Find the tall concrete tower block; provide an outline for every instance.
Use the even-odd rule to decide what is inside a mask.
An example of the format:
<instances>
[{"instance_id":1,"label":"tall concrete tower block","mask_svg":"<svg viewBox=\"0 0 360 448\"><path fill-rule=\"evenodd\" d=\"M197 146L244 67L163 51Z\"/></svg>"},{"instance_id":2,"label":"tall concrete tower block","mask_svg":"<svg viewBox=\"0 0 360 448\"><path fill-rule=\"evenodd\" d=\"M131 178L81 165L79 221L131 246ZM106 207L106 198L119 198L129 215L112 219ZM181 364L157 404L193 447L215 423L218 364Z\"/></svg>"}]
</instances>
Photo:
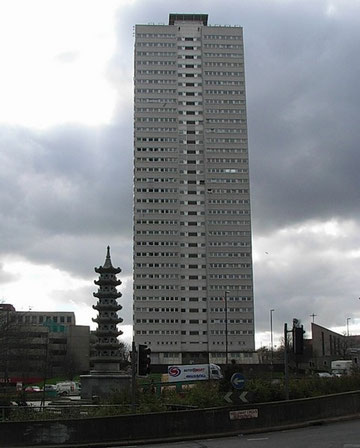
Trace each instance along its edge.
<instances>
[{"instance_id":1,"label":"tall concrete tower block","mask_svg":"<svg viewBox=\"0 0 360 448\"><path fill-rule=\"evenodd\" d=\"M134 336L137 344L146 344L151 350L152 364L195 363L213 362L222 364L233 359L240 363L253 362L254 340L254 315L248 149L246 102L244 68L243 29L238 26L209 26L207 14L170 14L168 25L137 25L135 39L134 168Z\"/></svg>"}]
</instances>

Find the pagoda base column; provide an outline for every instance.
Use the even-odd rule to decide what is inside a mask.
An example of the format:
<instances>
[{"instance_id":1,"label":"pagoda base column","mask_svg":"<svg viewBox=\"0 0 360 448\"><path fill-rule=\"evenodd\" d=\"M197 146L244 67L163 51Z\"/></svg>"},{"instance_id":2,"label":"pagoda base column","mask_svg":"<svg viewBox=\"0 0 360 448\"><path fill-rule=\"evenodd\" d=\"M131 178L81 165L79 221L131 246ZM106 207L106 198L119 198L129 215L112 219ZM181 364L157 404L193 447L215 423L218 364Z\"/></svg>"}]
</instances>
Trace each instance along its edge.
<instances>
[{"instance_id":1,"label":"pagoda base column","mask_svg":"<svg viewBox=\"0 0 360 448\"><path fill-rule=\"evenodd\" d=\"M131 376L119 371L103 371L92 370L89 375L80 375L81 387L81 399L87 399L106 398L116 392L129 391L131 390Z\"/></svg>"}]
</instances>

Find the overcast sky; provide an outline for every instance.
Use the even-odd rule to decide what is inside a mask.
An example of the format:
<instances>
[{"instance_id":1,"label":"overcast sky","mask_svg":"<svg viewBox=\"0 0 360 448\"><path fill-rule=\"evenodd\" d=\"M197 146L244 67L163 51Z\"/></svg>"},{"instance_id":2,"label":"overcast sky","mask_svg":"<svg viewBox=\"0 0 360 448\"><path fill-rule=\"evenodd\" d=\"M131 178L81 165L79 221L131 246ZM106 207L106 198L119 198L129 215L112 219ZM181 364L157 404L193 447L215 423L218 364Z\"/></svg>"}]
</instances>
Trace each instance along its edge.
<instances>
[{"instance_id":1,"label":"overcast sky","mask_svg":"<svg viewBox=\"0 0 360 448\"><path fill-rule=\"evenodd\" d=\"M75 311L78 324L92 325L96 273L93 267L103 265L107 244L111 246L113 265L121 267L121 285L125 338L129 340L132 310L132 166L133 24L167 23L169 12L209 13L209 24L240 25L244 27L252 204L255 297L257 345L269 345L269 311L274 308L273 321L276 342L285 322L291 323L293 316L302 320L308 335L313 313L316 323L344 333L348 317L351 334L360 333L360 118L360 57L360 2L356 0L197 0L195 9L193 0L2 0L0 4L0 238L0 301L11 303L19 310L60 310Z\"/></svg>"}]
</instances>

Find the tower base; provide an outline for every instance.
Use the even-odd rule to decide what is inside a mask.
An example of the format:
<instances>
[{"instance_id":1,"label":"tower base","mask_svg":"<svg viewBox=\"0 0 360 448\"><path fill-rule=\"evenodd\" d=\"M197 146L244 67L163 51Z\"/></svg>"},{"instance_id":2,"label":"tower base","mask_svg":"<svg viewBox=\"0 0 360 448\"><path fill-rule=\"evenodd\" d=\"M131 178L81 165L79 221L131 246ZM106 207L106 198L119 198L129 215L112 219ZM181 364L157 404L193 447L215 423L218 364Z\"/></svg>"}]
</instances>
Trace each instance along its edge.
<instances>
[{"instance_id":1,"label":"tower base","mask_svg":"<svg viewBox=\"0 0 360 448\"><path fill-rule=\"evenodd\" d=\"M105 398L116 392L127 391L131 390L131 376L122 373L118 371L112 371L103 372L94 370L88 375L80 375L81 387L81 399L93 399L94 397Z\"/></svg>"}]
</instances>

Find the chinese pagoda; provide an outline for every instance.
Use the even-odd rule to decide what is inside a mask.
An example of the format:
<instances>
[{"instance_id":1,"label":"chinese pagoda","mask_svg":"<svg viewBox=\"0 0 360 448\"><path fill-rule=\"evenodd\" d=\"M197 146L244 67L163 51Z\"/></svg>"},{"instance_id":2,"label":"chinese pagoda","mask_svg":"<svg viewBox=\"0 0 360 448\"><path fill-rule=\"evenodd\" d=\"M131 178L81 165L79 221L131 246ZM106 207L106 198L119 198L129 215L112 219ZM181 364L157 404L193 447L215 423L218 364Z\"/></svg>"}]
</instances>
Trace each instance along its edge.
<instances>
[{"instance_id":1,"label":"chinese pagoda","mask_svg":"<svg viewBox=\"0 0 360 448\"><path fill-rule=\"evenodd\" d=\"M81 398L90 399L105 397L116 391L123 390L129 390L131 385L131 377L120 370L120 344L117 337L122 334L122 331L118 330L117 325L123 321L116 313L123 308L118 304L117 300L121 295L116 288L122 283L117 278L117 274L121 273L121 269L113 267L110 255L110 248L108 245L107 253L104 265L94 269L99 275L99 279L93 282L98 286L98 291L92 295L98 299L97 304L92 306L98 313L96 318L92 319L97 325L97 330L93 333L96 337L96 341L94 345L94 354L91 358L94 364L94 370L91 370L89 375L80 375L81 385Z\"/></svg>"},{"instance_id":2,"label":"chinese pagoda","mask_svg":"<svg viewBox=\"0 0 360 448\"><path fill-rule=\"evenodd\" d=\"M106 259L104 265L94 269L99 275L99 279L93 282L99 287L97 292L92 295L98 299L97 305L93 305L93 309L97 310L98 314L96 318L91 320L97 324L97 328L95 334L97 341L94 345L96 353L92 358L94 365L96 371L114 371L119 370L120 354L120 346L117 337L123 333L116 326L124 320L119 318L117 312L123 308L118 304L117 300L122 294L116 290L121 283L116 277L121 271L120 267L116 268L112 266L110 254L110 248L108 245Z\"/></svg>"}]
</instances>

